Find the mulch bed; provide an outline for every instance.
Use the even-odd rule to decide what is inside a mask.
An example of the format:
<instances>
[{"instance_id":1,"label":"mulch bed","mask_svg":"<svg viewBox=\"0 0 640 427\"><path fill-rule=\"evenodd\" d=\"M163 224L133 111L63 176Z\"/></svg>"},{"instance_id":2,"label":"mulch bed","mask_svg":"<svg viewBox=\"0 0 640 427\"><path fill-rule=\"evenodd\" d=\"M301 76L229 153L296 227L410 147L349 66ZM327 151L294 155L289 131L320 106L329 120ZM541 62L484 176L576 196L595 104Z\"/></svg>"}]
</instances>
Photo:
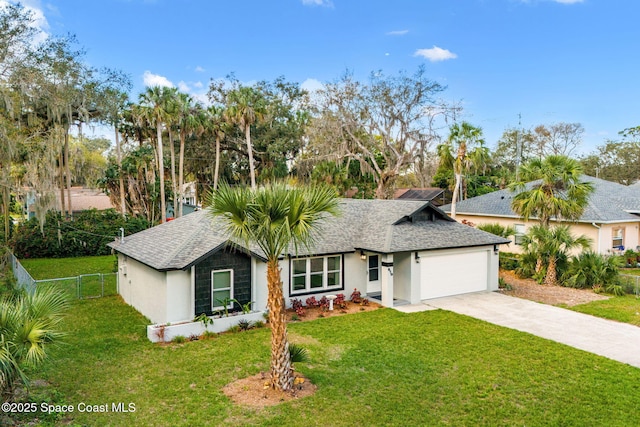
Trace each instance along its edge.
<instances>
[{"instance_id":1,"label":"mulch bed","mask_svg":"<svg viewBox=\"0 0 640 427\"><path fill-rule=\"evenodd\" d=\"M559 286L549 286L538 284L535 280L519 278L513 271L500 270L500 276L505 282L511 286L512 290L502 290L501 292L507 295L531 300L552 305L560 305L573 306L599 300L605 300L611 297L598 294L589 289L577 289Z\"/></svg>"}]
</instances>

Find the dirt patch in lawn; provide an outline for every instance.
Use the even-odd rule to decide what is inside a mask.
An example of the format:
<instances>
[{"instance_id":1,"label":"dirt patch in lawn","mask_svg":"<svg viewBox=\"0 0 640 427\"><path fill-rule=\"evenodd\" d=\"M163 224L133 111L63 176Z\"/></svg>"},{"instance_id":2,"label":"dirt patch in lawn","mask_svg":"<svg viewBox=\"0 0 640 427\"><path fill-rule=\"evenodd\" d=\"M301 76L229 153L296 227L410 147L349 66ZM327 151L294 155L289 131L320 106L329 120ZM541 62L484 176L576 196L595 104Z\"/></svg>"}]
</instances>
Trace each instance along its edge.
<instances>
[{"instance_id":1,"label":"dirt patch in lawn","mask_svg":"<svg viewBox=\"0 0 640 427\"><path fill-rule=\"evenodd\" d=\"M519 278L513 271L500 270L500 276L505 282L511 286L512 290L501 290L503 294L552 305L560 305L573 306L587 303L592 301L609 299L609 296L597 294L591 290L585 289L577 289L559 286L548 286L538 284L535 280Z\"/></svg>"},{"instance_id":2,"label":"dirt patch in lawn","mask_svg":"<svg viewBox=\"0 0 640 427\"><path fill-rule=\"evenodd\" d=\"M263 373L237 380L225 386L222 391L236 404L258 409L313 395L318 388L301 374L296 372L295 376L297 379L293 391L285 392L274 390L269 387L269 373ZM334 307L334 310L325 311L318 307L304 307L304 315L300 316L292 309L286 310L286 318L288 322L310 321L318 319L376 310L383 307L379 304L371 301L366 304L356 303L347 300L344 308ZM312 337L289 333L289 341L301 344L315 344L319 341ZM342 349L336 347L335 351L337 355L329 356L338 359Z\"/></svg>"},{"instance_id":3,"label":"dirt patch in lawn","mask_svg":"<svg viewBox=\"0 0 640 427\"><path fill-rule=\"evenodd\" d=\"M260 373L254 376L237 380L225 386L223 389L224 394L230 398L235 404L251 407L257 409L278 404L312 395L316 392L317 387L300 373L295 374L296 379L293 391L286 392L275 390L269 387L269 373Z\"/></svg>"}]
</instances>

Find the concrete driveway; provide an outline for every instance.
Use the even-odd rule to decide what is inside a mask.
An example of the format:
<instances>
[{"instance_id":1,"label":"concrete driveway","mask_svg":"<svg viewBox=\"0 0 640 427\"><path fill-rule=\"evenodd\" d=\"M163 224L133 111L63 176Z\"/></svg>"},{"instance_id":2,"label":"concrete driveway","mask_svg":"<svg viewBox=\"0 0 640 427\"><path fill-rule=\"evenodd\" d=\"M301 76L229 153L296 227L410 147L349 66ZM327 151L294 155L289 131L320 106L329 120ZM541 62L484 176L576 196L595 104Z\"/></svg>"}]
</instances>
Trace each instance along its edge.
<instances>
[{"instance_id":1,"label":"concrete driveway","mask_svg":"<svg viewBox=\"0 0 640 427\"><path fill-rule=\"evenodd\" d=\"M484 292L427 300L421 303L396 307L397 310L408 313L436 309L442 309L480 319L494 324L529 333L596 354L640 368L640 327L599 318L544 304L500 294L496 292Z\"/></svg>"}]
</instances>

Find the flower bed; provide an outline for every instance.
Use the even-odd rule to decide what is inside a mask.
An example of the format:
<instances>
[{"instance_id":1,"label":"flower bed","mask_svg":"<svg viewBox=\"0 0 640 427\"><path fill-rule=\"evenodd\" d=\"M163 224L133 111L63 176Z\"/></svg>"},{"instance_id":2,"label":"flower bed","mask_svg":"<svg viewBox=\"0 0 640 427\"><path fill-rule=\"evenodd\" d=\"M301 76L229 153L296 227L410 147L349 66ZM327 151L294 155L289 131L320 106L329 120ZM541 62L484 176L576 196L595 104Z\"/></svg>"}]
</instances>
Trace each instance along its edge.
<instances>
[{"instance_id":1,"label":"flower bed","mask_svg":"<svg viewBox=\"0 0 640 427\"><path fill-rule=\"evenodd\" d=\"M213 323L206 326L200 321L188 321L166 324L155 324L147 326L147 337L152 342L170 342L177 336L189 337L192 336L200 336L206 331L217 333L223 332L236 325L243 320L254 322L264 320L262 311L245 314L233 315L226 317L212 317Z\"/></svg>"}]
</instances>

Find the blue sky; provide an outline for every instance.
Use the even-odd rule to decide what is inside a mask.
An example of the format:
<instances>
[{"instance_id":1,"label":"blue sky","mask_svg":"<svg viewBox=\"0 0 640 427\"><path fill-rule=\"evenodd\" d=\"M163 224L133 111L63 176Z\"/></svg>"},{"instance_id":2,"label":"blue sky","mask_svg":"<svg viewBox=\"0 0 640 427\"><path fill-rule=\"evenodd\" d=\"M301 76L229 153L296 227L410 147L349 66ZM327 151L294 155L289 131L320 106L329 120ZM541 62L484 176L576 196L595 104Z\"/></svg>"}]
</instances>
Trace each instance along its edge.
<instances>
[{"instance_id":1,"label":"blue sky","mask_svg":"<svg viewBox=\"0 0 640 427\"><path fill-rule=\"evenodd\" d=\"M640 49L639 0L293 0L87 0L27 0L22 3L42 12L42 25L50 34L74 33L87 51L86 59L91 65L112 67L129 73L134 84L133 100L146 84L170 84L203 98L211 78L222 78L232 71L243 82L284 77L312 88L319 82L333 81L348 69L359 79L366 79L373 70L393 74L403 69L411 73L424 64L430 78L448 87L442 97L463 104L463 119L483 128L488 145L493 147L505 128L517 126L520 114L523 128L558 122L580 122L586 128L581 152L589 152L609 139L618 139L617 131L640 124L638 74Z\"/></svg>"}]
</instances>

